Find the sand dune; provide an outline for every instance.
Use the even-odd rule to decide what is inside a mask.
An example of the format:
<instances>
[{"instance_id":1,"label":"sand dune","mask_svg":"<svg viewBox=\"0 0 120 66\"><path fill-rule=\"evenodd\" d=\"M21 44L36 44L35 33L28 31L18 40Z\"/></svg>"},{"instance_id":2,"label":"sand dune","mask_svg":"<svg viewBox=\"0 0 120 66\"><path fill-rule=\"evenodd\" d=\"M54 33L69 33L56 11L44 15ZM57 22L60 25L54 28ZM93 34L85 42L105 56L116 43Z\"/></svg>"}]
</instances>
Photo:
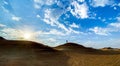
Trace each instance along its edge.
<instances>
[{"instance_id":1,"label":"sand dune","mask_svg":"<svg viewBox=\"0 0 120 66\"><path fill-rule=\"evenodd\" d=\"M52 47L46 46L43 44L30 41L13 40L5 40L4 38L0 37L0 66L120 66L120 51L104 51L97 49L86 47L83 46L75 43L66 43L56 47Z\"/></svg>"},{"instance_id":2,"label":"sand dune","mask_svg":"<svg viewBox=\"0 0 120 66\"><path fill-rule=\"evenodd\" d=\"M72 51L79 52L77 51L82 52L90 52L95 51L97 50L89 47L85 47L79 44L73 43L66 43L61 45L60 45L56 47L55 48L55 49L65 51Z\"/></svg>"}]
</instances>

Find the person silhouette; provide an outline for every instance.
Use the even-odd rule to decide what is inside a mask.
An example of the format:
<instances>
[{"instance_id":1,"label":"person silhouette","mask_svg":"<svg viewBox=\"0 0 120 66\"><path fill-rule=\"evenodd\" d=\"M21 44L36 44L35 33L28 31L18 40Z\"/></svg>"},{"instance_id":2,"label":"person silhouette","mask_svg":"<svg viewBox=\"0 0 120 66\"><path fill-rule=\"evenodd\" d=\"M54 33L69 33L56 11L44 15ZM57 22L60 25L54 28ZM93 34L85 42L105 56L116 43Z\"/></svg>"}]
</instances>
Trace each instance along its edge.
<instances>
[{"instance_id":1,"label":"person silhouette","mask_svg":"<svg viewBox=\"0 0 120 66\"><path fill-rule=\"evenodd\" d=\"M66 40L66 43L68 43L68 40Z\"/></svg>"}]
</instances>

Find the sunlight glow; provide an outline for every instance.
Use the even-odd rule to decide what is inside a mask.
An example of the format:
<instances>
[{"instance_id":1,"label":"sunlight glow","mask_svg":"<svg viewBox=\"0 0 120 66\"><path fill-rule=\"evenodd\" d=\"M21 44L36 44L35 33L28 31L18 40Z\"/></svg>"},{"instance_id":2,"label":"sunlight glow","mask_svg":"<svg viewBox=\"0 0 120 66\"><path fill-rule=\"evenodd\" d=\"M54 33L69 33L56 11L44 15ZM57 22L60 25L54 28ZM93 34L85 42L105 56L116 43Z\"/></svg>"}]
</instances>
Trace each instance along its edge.
<instances>
[{"instance_id":1,"label":"sunlight glow","mask_svg":"<svg viewBox=\"0 0 120 66\"><path fill-rule=\"evenodd\" d=\"M26 40L30 40L32 38L32 34L30 33L25 33L23 36L24 39Z\"/></svg>"}]
</instances>

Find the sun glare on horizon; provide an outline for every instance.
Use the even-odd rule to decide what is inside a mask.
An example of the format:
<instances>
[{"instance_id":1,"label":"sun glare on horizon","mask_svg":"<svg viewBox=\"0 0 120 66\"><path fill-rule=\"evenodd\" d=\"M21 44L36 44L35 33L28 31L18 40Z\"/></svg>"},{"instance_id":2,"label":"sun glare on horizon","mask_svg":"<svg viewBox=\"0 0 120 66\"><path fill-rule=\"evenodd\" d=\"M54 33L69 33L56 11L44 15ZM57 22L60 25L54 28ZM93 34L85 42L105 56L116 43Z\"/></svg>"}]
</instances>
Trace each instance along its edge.
<instances>
[{"instance_id":1,"label":"sun glare on horizon","mask_svg":"<svg viewBox=\"0 0 120 66\"><path fill-rule=\"evenodd\" d=\"M30 33L27 33L23 34L23 39L28 40L30 40L32 38L32 34Z\"/></svg>"}]
</instances>

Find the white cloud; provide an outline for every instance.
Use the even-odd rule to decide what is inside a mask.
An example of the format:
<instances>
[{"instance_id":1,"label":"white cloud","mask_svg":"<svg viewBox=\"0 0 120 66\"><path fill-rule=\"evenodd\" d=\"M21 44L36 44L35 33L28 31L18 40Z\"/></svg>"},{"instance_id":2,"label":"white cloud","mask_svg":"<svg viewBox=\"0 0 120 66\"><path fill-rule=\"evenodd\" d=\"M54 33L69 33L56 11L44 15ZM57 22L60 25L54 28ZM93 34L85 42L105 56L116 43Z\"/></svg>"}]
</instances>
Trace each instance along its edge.
<instances>
[{"instance_id":1,"label":"white cloud","mask_svg":"<svg viewBox=\"0 0 120 66\"><path fill-rule=\"evenodd\" d=\"M35 3L40 4L52 5L53 4L55 0L45 0L47 1L39 0L34 0Z\"/></svg>"},{"instance_id":2,"label":"white cloud","mask_svg":"<svg viewBox=\"0 0 120 66\"><path fill-rule=\"evenodd\" d=\"M76 1L74 1L73 0L72 5L74 8L75 9L70 9L70 11L72 14L73 15L77 17L78 18L85 19L83 18L88 18L89 17L88 13L89 9L86 3L80 4Z\"/></svg>"},{"instance_id":3,"label":"white cloud","mask_svg":"<svg viewBox=\"0 0 120 66\"><path fill-rule=\"evenodd\" d=\"M117 17L118 22L120 22L120 17Z\"/></svg>"},{"instance_id":4,"label":"white cloud","mask_svg":"<svg viewBox=\"0 0 120 66\"><path fill-rule=\"evenodd\" d=\"M6 34L5 37L12 39L10 38L14 39L12 38L16 38L20 37L21 34L18 32L18 30L11 28L5 28L2 30L1 31Z\"/></svg>"},{"instance_id":5,"label":"white cloud","mask_svg":"<svg viewBox=\"0 0 120 66\"><path fill-rule=\"evenodd\" d=\"M52 42L56 42L56 39L52 38L49 38L48 41Z\"/></svg>"},{"instance_id":6,"label":"white cloud","mask_svg":"<svg viewBox=\"0 0 120 66\"><path fill-rule=\"evenodd\" d=\"M40 9L43 4L44 6L44 1L42 0L34 0L34 8L39 9Z\"/></svg>"},{"instance_id":7,"label":"white cloud","mask_svg":"<svg viewBox=\"0 0 120 66\"><path fill-rule=\"evenodd\" d=\"M112 8L115 10L118 8L114 7Z\"/></svg>"},{"instance_id":8,"label":"white cloud","mask_svg":"<svg viewBox=\"0 0 120 66\"><path fill-rule=\"evenodd\" d=\"M102 22L103 22L107 21L106 20L104 17L102 20L101 18Z\"/></svg>"},{"instance_id":9,"label":"white cloud","mask_svg":"<svg viewBox=\"0 0 120 66\"><path fill-rule=\"evenodd\" d=\"M84 2L86 0L77 0L80 2Z\"/></svg>"},{"instance_id":10,"label":"white cloud","mask_svg":"<svg viewBox=\"0 0 120 66\"><path fill-rule=\"evenodd\" d=\"M97 18L100 20L103 18L99 17Z\"/></svg>"},{"instance_id":11,"label":"white cloud","mask_svg":"<svg viewBox=\"0 0 120 66\"><path fill-rule=\"evenodd\" d=\"M120 17L117 17L117 22L112 23L108 24L109 25L105 28L98 27L90 28L89 30L94 32L95 34L102 35L108 35L112 33L113 32L119 32L120 30Z\"/></svg>"},{"instance_id":12,"label":"white cloud","mask_svg":"<svg viewBox=\"0 0 120 66\"><path fill-rule=\"evenodd\" d=\"M36 15L37 18L40 18L40 15Z\"/></svg>"},{"instance_id":13,"label":"white cloud","mask_svg":"<svg viewBox=\"0 0 120 66\"><path fill-rule=\"evenodd\" d=\"M2 24L0 24L0 28L6 27L6 25Z\"/></svg>"},{"instance_id":14,"label":"white cloud","mask_svg":"<svg viewBox=\"0 0 120 66\"><path fill-rule=\"evenodd\" d=\"M51 5L55 3L55 0L47 0L46 3L47 5Z\"/></svg>"},{"instance_id":15,"label":"white cloud","mask_svg":"<svg viewBox=\"0 0 120 66\"><path fill-rule=\"evenodd\" d=\"M120 3L118 5L120 8Z\"/></svg>"},{"instance_id":16,"label":"white cloud","mask_svg":"<svg viewBox=\"0 0 120 66\"><path fill-rule=\"evenodd\" d=\"M51 5L55 3L55 0L44 0L46 1L42 0L34 0L34 6L36 9L40 9L42 7L40 6L47 5Z\"/></svg>"},{"instance_id":17,"label":"white cloud","mask_svg":"<svg viewBox=\"0 0 120 66\"><path fill-rule=\"evenodd\" d=\"M114 1L115 0L91 0L91 5L94 7L103 7L107 5L113 5Z\"/></svg>"},{"instance_id":18,"label":"white cloud","mask_svg":"<svg viewBox=\"0 0 120 66\"><path fill-rule=\"evenodd\" d=\"M12 20L16 21L20 21L21 19L21 17L13 16L12 15Z\"/></svg>"},{"instance_id":19,"label":"white cloud","mask_svg":"<svg viewBox=\"0 0 120 66\"><path fill-rule=\"evenodd\" d=\"M4 1L4 4L8 5L8 2Z\"/></svg>"},{"instance_id":20,"label":"white cloud","mask_svg":"<svg viewBox=\"0 0 120 66\"><path fill-rule=\"evenodd\" d=\"M40 4L44 1L40 0L34 0L35 3L40 3Z\"/></svg>"},{"instance_id":21,"label":"white cloud","mask_svg":"<svg viewBox=\"0 0 120 66\"><path fill-rule=\"evenodd\" d=\"M99 35L103 35L108 36L106 35L111 35L112 32L119 32L120 30L120 23L113 23L109 24L106 28L97 27L91 28L89 30L94 32L95 34ZM117 24L118 24L118 25L117 26Z\"/></svg>"},{"instance_id":22,"label":"white cloud","mask_svg":"<svg viewBox=\"0 0 120 66\"><path fill-rule=\"evenodd\" d=\"M46 9L44 14L44 18L43 21L46 22L46 23L52 25L50 26L55 26L59 28L64 30L65 31L67 32L65 33L71 33L69 32L73 33L72 32L76 33L78 33L74 31L76 30L73 31L73 29L71 30L65 27L65 25L61 24L58 20L61 15L63 12L60 12L60 14L54 14L56 15L53 14L54 10L55 9Z\"/></svg>"},{"instance_id":23,"label":"white cloud","mask_svg":"<svg viewBox=\"0 0 120 66\"><path fill-rule=\"evenodd\" d=\"M39 35L54 35L63 36L68 35L72 33L79 34L81 33L82 35L82 32L76 31L70 28L69 27L69 31L63 32L65 31L61 31L54 29L52 29L46 32L44 31L37 31L36 34Z\"/></svg>"},{"instance_id":24,"label":"white cloud","mask_svg":"<svg viewBox=\"0 0 120 66\"><path fill-rule=\"evenodd\" d=\"M57 21L51 16L52 14L52 10L50 9L46 9L44 15L44 17L43 21L46 22L46 23L52 25L50 26L55 26L54 21Z\"/></svg>"},{"instance_id":25,"label":"white cloud","mask_svg":"<svg viewBox=\"0 0 120 66\"><path fill-rule=\"evenodd\" d=\"M57 6L63 9L66 9L68 6L69 8L69 6L72 1L73 0L54 0L57 2L54 2L58 5Z\"/></svg>"},{"instance_id":26,"label":"white cloud","mask_svg":"<svg viewBox=\"0 0 120 66\"><path fill-rule=\"evenodd\" d=\"M43 31L39 31L35 33L41 35L47 34L46 35L48 34L49 36L49 34L52 35L58 35L62 36L65 35L65 34L55 29L51 29L51 30L47 32Z\"/></svg>"},{"instance_id":27,"label":"white cloud","mask_svg":"<svg viewBox=\"0 0 120 66\"><path fill-rule=\"evenodd\" d=\"M34 8L39 9L42 7L38 4L34 4Z\"/></svg>"},{"instance_id":28,"label":"white cloud","mask_svg":"<svg viewBox=\"0 0 120 66\"><path fill-rule=\"evenodd\" d=\"M53 29L48 32L46 33L48 34L59 35L65 35L65 34L55 29Z\"/></svg>"},{"instance_id":29,"label":"white cloud","mask_svg":"<svg viewBox=\"0 0 120 66\"><path fill-rule=\"evenodd\" d=\"M110 26L112 26L116 28L119 28L120 30L120 22L116 23L111 23Z\"/></svg>"},{"instance_id":30,"label":"white cloud","mask_svg":"<svg viewBox=\"0 0 120 66\"><path fill-rule=\"evenodd\" d=\"M108 25L111 26L117 29L120 29L120 17L115 18L117 19L117 22L111 23Z\"/></svg>"},{"instance_id":31,"label":"white cloud","mask_svg":"<svg viewBox=\"0 0 120 66\"><path fill-rule=\"evenodd\" d=\"M89 30L94 32L95 34L102 35L108 35L109 33L108 34L108 29L106 29L98 27L93 27L95 28L90 28Z\"/></svg>"},{"instance_id":32,"label":"white cloud","mask_svg":"<svg viewBox=\"0 0 120 66\"><path fill-rule=\"evenodd\" d=\"M2 6L1 7L4 12L9 13L9 10Z\"/></svg>"},{"instance_id":33,"label":"white cloud","mask_svg":"<svg viewBox=\"0 0 120 66\"><path fill-rule=\"evenodd\" d=\"M78 34L82 33L80 34L84 34L82 32L74 30L71 28L68 29L70 30L66 33L68 34L73 33Z\"/></svg>"},{"instance_id":34,"label":"white cloud","mask_svg":"<svg viewBox=\"0 0 120 66\"><path fill-rule=\"evenodd\" d=\"M62 24L58 22L56 22L56 23L58 27L59 28L60 28L68 32L70 30L68 29Z\"/></svg>"},{"instance_id":35,"label":"white cloud","mask_svg":"<svg viewBox=\"0 0 120 66\"><path fill-rule=\"evenodd\" d=\"M72 28L79 28L79 26L77 24L73 23L69 26Z\"/></svg>"}]
</instances>

